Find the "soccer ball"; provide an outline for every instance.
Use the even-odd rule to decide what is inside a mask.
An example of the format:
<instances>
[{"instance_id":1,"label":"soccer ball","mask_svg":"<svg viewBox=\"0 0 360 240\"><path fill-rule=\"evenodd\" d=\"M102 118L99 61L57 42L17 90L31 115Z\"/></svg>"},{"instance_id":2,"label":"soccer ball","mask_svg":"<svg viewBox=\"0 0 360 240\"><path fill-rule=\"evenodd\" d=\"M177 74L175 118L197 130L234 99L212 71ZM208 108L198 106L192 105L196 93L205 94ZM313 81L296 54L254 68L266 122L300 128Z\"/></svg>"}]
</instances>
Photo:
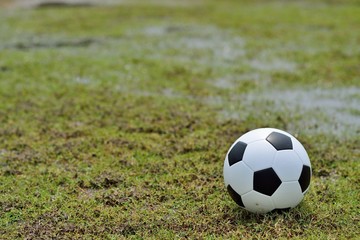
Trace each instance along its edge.
<instances>
[{"instance_id":1,"label":"soccer ball","mask_svg":"<svg viewBox=\"0 0 360 240\"><path fill-rule=\"evenodd\" d=\"M246 133L236 140L230 148L226 156L224 163L224 179L226 187L232 199L241 207L249 211L257 213L265 213L274 210L280 210L292 208L299 204L308 190L311 177L311 166L309 158L306 151L300 142L294 137L288 133L274 128L260 128Z\"/></svg>"}]
</instances>

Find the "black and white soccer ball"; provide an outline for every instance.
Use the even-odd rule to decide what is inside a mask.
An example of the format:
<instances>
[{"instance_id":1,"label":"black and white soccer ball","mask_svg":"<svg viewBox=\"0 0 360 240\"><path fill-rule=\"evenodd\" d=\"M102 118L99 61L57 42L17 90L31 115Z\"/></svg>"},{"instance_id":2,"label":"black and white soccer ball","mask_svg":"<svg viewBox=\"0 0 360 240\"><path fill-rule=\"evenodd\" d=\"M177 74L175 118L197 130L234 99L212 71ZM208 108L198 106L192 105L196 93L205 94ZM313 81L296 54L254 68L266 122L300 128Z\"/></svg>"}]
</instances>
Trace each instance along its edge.
<instances>
[{"instance_id":1,"label":"black and white soccer ball","mask_svg":"<svg viewBox=\"0 0 360 240\"><path fill-rule=\"evenodd\" d=\"M227 154L224 163L224 178L226 187L232 199L240 206L251 212L260 213L265 213L277 209L287 209L295 207L302 201L304 194L308 191L311 177L311 164L307 153L303 146L295 137L284 131L272 128L259 128L251 131L243 135L234 142Z\"/></svg>"}]
</instances>

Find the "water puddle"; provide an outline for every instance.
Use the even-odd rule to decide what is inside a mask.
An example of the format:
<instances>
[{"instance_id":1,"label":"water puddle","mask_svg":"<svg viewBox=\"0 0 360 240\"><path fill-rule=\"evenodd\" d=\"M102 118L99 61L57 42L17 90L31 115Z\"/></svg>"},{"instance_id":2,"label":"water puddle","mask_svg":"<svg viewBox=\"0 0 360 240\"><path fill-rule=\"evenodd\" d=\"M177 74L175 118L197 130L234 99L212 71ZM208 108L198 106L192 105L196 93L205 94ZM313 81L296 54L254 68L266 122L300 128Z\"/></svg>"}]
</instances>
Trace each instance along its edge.
<instances>
[{"instance_id":1,"label":"water puddle","mask_svg":"<svg viewBox=\"0 0 360 240\"><path fill-rule=\"evenodd\" d=\"M238 63L244 60L245 50L245 43L244 39L229 31L219 29L213 26L193 25L177 25L158 26L150 26L140 29L129 31L127 35L131 38L138 38L142 36L147 39L147 43L140 46L146 51L144 52L149 52L149 57L157 59L170 59L173 61L182 62L185 64L196 64L197 66L210 67L233 66L236 61Z\"/></svg>"},{"instance_id":2,"label":"water puddle","mask_svg":"<svg viewBox=\"0 0 360 240\"><path fill-rule=\"evenodd\" d=\"M249 64L252 68L262 71L269 71L288 72L294 72L296 69L296 64L292 62L283 60L281 59L254 59L250 61Z\"/></svg>"},{"instance_id":3,"label":"water puddle","mask_svg":"<svg viewBox=\"0 0 360 240\"><path fill-rule=\"evenodd\" d=\"M90 78L82 77L76 77L74 80L75 82L81 85L88 85L92 83L92 82Z\"/></svg>"},{"instance_id":4,"label":"water puddle","mask_svg":"<svg viewBox=\"0 0 360 240\"><path fill-rule=\"evenodd\" d=\"M305 89L283 90L270 90L259 92L246 93L239 98L218 102L218 107L220 104L225 107L221 112L222 117L226 118L245 119L251 115L262 114L266 114L270 115L274 113L278 114L284 113L283 119L295 119L297 120L287 122L288 128L295 132L303 132L308 134L317 133L333 134L339 136L357 136L360 132L360 88L356 87L351 87L347 88L327 89ZM242 106L241 109L235 105Z\"/></svg>"},{"instance_id":5,"label":"water puddle","mask_svg":"<svg viewBox=\"0 0 360 240\"><path fill-rule=\"evenodd\" d=\"M201 102L217 108L221 117L226 119L235 118L239 120L251 117L259 117L263 119L264 115L283 114L288 129L294 132L303 132L307 134L325 133L340 136L352 136L360 133L360 88L355 87L327 89L316 88L312 89L295 89L283 90L271 88L270 73L275 72L283 72L292 73L297 71L297 63L282 58L270 50L261 51L254 57L248 58L246 54L246 40L235 33L212 26L180 25L170 25L163 26L149 26L142 29L135 29L128 33L129 38L136 39L140 37L147 39L147 43L141 46L141 52L146 52L150 58L164 59L184 64L200 71L211 68L213 72L213 78L205 80L204 87L209 84L217 88L230 90L242 82L248 82L260 87L245 94L237 95L200 97L177 93L175 89L160 90L150 94L159 94L171 98L182 98ZM243 71L236 71L241 66L247 66L251 68Z\"/></svg>"}]
</instances>

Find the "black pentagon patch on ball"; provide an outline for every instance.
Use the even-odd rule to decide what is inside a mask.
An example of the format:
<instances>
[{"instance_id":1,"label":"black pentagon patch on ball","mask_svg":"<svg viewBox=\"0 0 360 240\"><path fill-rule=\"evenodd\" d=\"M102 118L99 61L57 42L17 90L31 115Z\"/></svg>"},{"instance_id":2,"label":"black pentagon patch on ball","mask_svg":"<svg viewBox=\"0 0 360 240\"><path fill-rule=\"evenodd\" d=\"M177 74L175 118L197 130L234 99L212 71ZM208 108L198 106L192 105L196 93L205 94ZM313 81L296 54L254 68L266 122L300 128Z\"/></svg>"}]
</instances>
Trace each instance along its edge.
<instances>
[{"instance_id":1,"label":"black pentagon patch on ball","mask_svg":"<svg viewBox=\"0 0 360 240\"><path fill-rule=\"evenodd\" d=\"M242 160L247 144L243 142L239 141L233 146L228 155L229 165L231 166L236 163Z\"/></svg>"},{"instance_id":2,"label":"black pentagon patch on ball","mask_svg":"<svg viewBox=\"0 0 360 240\"><path fill-rule=\"evenodd\" d=\"M254 174L253 182L254 190L260 193L270 196L274 193L281 184L282 183L280 179L272 168L269 168L258 171L257 170Z\"/></svg>"},{"instance_id":3,"label":"black pentagon patch on ball","mask_svg":"<svg viewBox=\"0 0 360 240\"><path fill-rule=\"evenodd\" d=\"M245 207L243 203L240 195L234 190L233 189L229 184L227 187L227 190L232 199L240 206L243 207Z\"/></svg>"},{"instance_id":4,"label":"black pentagon patch on ball","mask_svg":"<svg viewBox=\"0 0 360 240\"><path fill-rule=\"evenodd\" d=\"M311 174L311 170L309 166L303 165L303 168L299 179L299 183L301 187L303 193L306 189L307 189L310 183Z\"/></svg>"},{"instance_id":5,"label":"black pentagon patch on ball","mask_svg":"<svg viewBox=\"0 0 360 240\"><path fill-rule=\"evenodd\" d=\"M266 139L275 149L280 150L288 150L293 148L291 138L281 133L276 132L272 132Z\"/></svg>"}]
</instances>

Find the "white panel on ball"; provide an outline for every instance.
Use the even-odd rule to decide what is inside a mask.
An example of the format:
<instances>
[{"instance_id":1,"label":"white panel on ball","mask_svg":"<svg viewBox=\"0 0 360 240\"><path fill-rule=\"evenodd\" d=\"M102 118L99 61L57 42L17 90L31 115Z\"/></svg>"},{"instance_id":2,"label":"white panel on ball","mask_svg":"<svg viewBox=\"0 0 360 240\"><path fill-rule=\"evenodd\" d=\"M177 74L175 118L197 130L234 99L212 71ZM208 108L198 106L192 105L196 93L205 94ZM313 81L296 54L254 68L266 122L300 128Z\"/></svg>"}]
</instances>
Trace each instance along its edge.
<instances>
[{"instance_id":1,"label":"white panel on ball","mask_svg":"<svg viewBox=\"0 0 360 240\"><path fill-rule=\"evenodd\" d=\"M287 208L291 207L292 208L299 204L303 198L304 195L302 193L301 188L298 182L294 181L295 182L283 182L280 186L271 197L274 203L276 208Z\"/></svg>"},{"instance_id":2,"label":"white panel on ball","mask_svg":"<svg viewBox=\"0 0 360 240\"><path fill-rule=\"evenodd\" d=\"M276 154L276 151L274 147L269 143L265 140L261 140L252 143L248 145L246 149L243 157L243 161L254 171L262 170L271 167L273 163L274 158Z\"/></svg>"},{"instance_id":3,"label":"white panel on ball","mask_svg":"<svg viewBox=\"0 0 360 240\"><path fill-rule=\"evenodd\" d=\"M246 133L247 134L242 135L238 140L239 140L248 144L255 141L265 139L272 131L273 133L273 129L269 128L259 128Z\"/></svg>"},{"instance_id":4,"label":"white panel on ball","mask_svg":"<svg viewBox=\"0 0 360 240\"><path fill-rule=\"evenodd\" d=\"M297 154L292 150L285 150L281 151L278 151L276 154L273 165L273 168L282 182L291 181L296 181L299 179L302 169L303 164L301 160Z\"/></svg>"},{"instance_id":5,"label":"white panel on ball","mask_svg":"<svg viewBox=\"0 0 360 240\"><path fill-rule=\"evenodd\" d=\"M293 148L294 150L298 155L302 161L304 165L311 166L310 161L310 160L306 151L302 144L296 139L294 137L292 140L293 144Z\"/></svg>"},{"instance_id":6,"label":"white panel on ball","mask_svg":"<svg viewBox=\"0 0 360 240\"><path fill-rule=\"evenodd\" d=\"M231 186L237 193L241 195L246 193L252 190L253 188L253 171L245 164L241 161L241 162L235 164L231 166L229 171L228 174L229 182L232 183Z\"/></svg>"},{"instance_id":7,"label":"white panel on ball","mask_svg":"<svg viewBox=\"0 0 360 240\"><path fill-rule=\"evenodd\" d=\"M224 176L225 187L226 186L229 184L230 184L230 179L231 181L230 176L231 176L230 172L230 168L229 163L227 155L224 162L223 172Z\"/></svg>"},{"instance_id":8,"label":"white panel on ball","mask_svg":"<svg viewBox=\"0 0 360 240\"><path fill-rule=\"evenodd\" d=\"M265 213L273 210L275 207L271 199L271 197L257 192L253 190L253 191L250 192L243 195L242 196L242 200L244 205L246 209L252 212L259 213Z\"/></svg>"}]
</instances>

